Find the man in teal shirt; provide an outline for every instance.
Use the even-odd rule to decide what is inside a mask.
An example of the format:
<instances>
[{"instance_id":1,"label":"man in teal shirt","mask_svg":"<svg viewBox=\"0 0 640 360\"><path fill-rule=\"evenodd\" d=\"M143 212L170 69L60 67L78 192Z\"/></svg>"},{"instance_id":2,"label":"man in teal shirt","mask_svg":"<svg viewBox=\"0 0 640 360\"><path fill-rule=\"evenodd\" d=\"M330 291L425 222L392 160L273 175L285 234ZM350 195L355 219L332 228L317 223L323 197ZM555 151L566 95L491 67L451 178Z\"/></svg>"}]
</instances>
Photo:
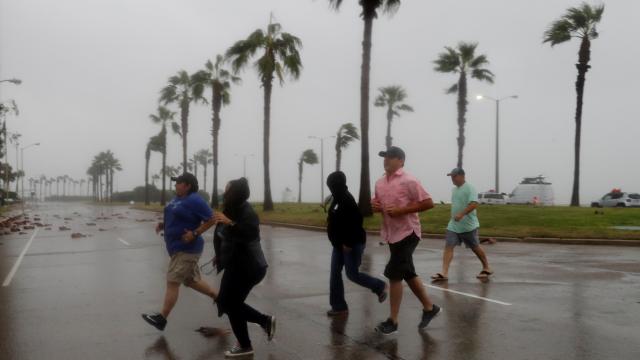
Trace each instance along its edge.
<instances>
[{"instance_id":1,"label":"man in teal shirt","mask_svg":"<svg viewBox=\"0 0 640 360\"><path fill-rule=\"evenodd\" d=\"M459 168L455 168L446 176L450 176L455 187L452 192L451 218L447 226L446 239L446 244L443 257L443 267L441 273L437 273L431 277L434 282L448 280L448 270L453 257L455 247L463 243L474 252L481 262L483 267L481 272L476 277L480 279L486 279L493 273L489 266L486 254L479 244L479 238L478 234L479 222L477 217L478 197L476 190L470 184L466 182L464 169Z\"/></svg>"}]
</instances>

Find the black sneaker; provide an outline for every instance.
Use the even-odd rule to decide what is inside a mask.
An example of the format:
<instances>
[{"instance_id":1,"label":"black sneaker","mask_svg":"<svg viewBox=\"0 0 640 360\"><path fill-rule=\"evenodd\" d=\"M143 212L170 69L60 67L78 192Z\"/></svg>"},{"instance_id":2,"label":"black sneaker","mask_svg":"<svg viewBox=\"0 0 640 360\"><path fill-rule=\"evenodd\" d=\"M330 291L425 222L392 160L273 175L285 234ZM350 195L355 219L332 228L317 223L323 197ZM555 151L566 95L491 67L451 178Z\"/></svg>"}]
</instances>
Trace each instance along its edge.
<instances>
[{"instance_id":1,"label":"black sneaker","mask_svg":"<svg viewBox=\"0 0 640 360\"><path fill-rule=\"evenodd\" d=\"M390 335L396 333L397 333L398 325L391 320L392 319L387 319L386 321L382 322L376 326L375 331L384 335Z\"/></svg>"},{"instance_id":2,"label":"black sneaker","mask_svg":"<svg viewBox=\"0 0 640 360\"><path fill-rule=\"evenodd\" d=\"M142 318L148 323L153 326L157 329L161 331L165 329L167 322L167 321L164 317L164 316L158 313L154 313L152 314L142 314Z\"/></svg>"},{"instance_id":3,"label":"black sneaker","mask_svg":"<svg viewBox=\"0 0 640 360\"><path fill-rule=\"evenodd\" d=\"M229 358L246 356L253 355L254 353L253 349L250 347L246 348L242 348L240 345L236 345L231 349L225 352L225 357Z\"/></svg>"},{"instance_id":4,"label":"black sneaker","mask_svg":"<svg viewBox=\"0 0 640 360\"><path fill-rule=\"evenodd\" d=\"M347 309L343 310L336 310L332 309L328 311L327 312L327 316L332 317L343 316L348 315L349 311Z\"/></svg>"},{"instance_id":5,"label":"black sneaker","mask_svg":"<svg viewBox=\"0 0 640 360\"><path fill-rule=\"evenodd\" d=\"M269 319L264 329L267 335L268 339L268 341L272 341L275 335L276 329L276 320L275 316L269 316L268 315Z\"/></svg>"},{"instance_id":6,"label":"black sneaker","mask_svg":"<svg viewBox=\"0 0 640 360\"><path fill-rule=\"evenodd\" d=\"M427 311L423 310L422 318L421 321L418 326L419 329L423 329L427 327L431 320L435 317L441 312L441 308L438 306L434 304L432 309L431 311Z\"/></svg>"}]
</instances>

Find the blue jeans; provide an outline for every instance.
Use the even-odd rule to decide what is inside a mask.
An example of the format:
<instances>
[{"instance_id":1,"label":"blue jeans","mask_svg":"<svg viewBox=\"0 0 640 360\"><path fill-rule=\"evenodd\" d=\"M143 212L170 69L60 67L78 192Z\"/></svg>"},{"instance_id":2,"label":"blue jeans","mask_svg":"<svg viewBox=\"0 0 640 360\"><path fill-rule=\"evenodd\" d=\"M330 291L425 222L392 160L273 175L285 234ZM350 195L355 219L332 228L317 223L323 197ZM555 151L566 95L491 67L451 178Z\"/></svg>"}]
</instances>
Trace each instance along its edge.
<instances>
[{"instance_id":1,"label":"blue jeans","mask_svg":"<svg viewBox=\"0 0 640 360\"><path fill-rule=\"evenodd\" d=\"M356 244L350 251L346 252L341 248L333 248L331 261L330 284L330 304L332 309L336 311L348 310L344 295L344 289L342 277L342 269L345 268L347 278L358 285L368 288L374 293L378 295L384 291L385 287L385 282L379 279L370 276L364 273L359 272L359 268L361 263L361 259L365 248L365 244Z\"/></svg>"}]
</instances>

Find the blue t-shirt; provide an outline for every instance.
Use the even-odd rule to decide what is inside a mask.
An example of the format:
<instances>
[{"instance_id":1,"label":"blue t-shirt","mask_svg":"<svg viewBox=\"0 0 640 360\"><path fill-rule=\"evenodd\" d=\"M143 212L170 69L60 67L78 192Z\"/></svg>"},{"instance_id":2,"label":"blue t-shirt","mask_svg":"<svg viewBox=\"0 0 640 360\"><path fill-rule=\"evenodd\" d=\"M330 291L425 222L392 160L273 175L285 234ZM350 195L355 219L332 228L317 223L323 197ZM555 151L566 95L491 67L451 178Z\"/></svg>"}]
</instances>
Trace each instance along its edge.
<instances>
[{"instance_id":1,"label":"blue t-shirt","mask_svg":"<svg viewBox=\"0 0 640 360\"><path fill-rule=\"evenodd\" d=\"M204 244L203 238L199 236L190 243L184 243L181 239L186 230L195 230L204 222L210 220L213 214L212 210L201 196L195 192L183 197L175 197L164 207L164 234L167 250L171 256L178 252L182 252L196 254L202 253Z\"/></svg>"}]
</instances>

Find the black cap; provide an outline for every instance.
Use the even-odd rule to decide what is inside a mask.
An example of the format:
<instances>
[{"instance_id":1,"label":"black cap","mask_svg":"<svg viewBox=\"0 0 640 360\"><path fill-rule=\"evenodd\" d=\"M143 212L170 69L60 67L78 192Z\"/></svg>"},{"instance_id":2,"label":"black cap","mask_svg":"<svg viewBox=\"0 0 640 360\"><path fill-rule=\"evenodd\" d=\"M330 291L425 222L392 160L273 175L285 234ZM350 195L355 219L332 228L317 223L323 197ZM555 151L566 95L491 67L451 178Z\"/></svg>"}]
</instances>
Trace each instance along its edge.
<instances>
[{"instance_id":1,"label":"black cap","mask_svg":"<svg viewBox=\"0 0 640 360\"><path fill-rule=\"evenodd\" d=\"M447 176L454 176L461 175L465 175L465 171L461 168L453 168L450 173L447 174Z\"/></svg>"},{"instance_id":2,"label":"black cap","mask_svg":"<svg viewBox=\"0 0 640 360\"><path fill-rule=\"evenodd\" d=\"M391 146L385 151L380 151L379 154L380 157L391 158L396 158L404 161L405 159L405 152L400 148L395 146Z\"/></svg>"},{"instance_id":3,"label":"black cap","mask_svg":"<svg viewBox=\"0 0 640 360\"><path fill-rule=\"evenodd\" d=\"M186 184L191 185L191 192L198 192L199 189L198 184L198 180L193 174L185 172L177 177L171 177L171 180L176 182L177 183L182 183Z\"/></svg>"}]
</instances>

